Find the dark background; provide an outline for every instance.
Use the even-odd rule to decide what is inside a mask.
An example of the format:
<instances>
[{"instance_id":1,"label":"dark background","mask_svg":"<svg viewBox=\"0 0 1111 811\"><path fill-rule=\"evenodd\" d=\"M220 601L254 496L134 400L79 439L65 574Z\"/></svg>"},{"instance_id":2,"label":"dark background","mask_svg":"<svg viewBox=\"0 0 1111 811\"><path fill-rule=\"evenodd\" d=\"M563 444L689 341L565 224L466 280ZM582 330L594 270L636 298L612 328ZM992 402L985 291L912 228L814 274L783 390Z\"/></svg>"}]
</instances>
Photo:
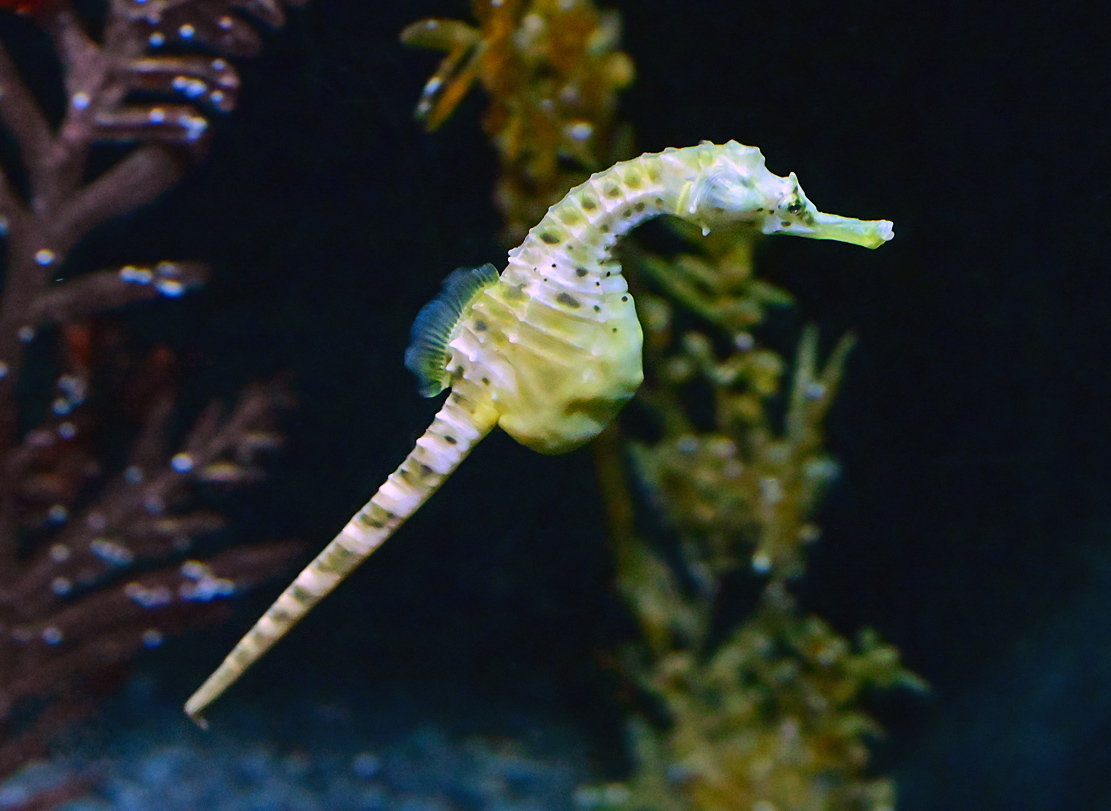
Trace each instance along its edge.
<instances>
[{"instance_id":1,"label":"dark background","mask_svg":"<svg viewBox=\"0 0 1111 811\"><path fill-rule=\"evenodd\" d=\"M796 592L844 634L875 626L933 686L927 697L880 697L874 705L890 734L877 748L878 768L899 778L901 809L1111 809L1111 518L1108 425L1108 112L1111 75L1107 21L1095 3L1054 4L822 2L770 4L658 0L618 4L638 76L621 105L641 151L733 138L762 148L774 173L794 172L822 211L895 221L896 240L875 252L801 240L768 241L759 267L798 296L799 320L819 323L826 347L849 328L859 337L828 436L844 470L823 509L824 538ZM401 362L412 317L453 267L504 260L490 193L497 165L477 122L484 102L478 92L433 136L415 126L410 112L438 56L398 45L397 31L420 16L470 17L467 2L368 3L364 0L314 0L269 40L263 57L245 64L241 109L218 123L210 158L156 206L96 234L73 260L89 267L164 258L208 260L218 271L209 288L188 300L149 306L130 315L137 341L168 342L185 356L193 399L230 392L249 379L291 370L300 407L287 422L290 442L265 488L238 508L243 538L298 537L322 546L405 455L439 404L421 399ZM599 660L629 631L609 584L610 564L588 452L539 457L497 434L481 446L429 505L225 699L280 704L288 692L416 701L424 712L518 712L562 718L590 730L601 769L620 769L621 715ZM183 701L276 588L242 609L230 626L166 646L167 693Z\"/></svg>"}]
</instances>

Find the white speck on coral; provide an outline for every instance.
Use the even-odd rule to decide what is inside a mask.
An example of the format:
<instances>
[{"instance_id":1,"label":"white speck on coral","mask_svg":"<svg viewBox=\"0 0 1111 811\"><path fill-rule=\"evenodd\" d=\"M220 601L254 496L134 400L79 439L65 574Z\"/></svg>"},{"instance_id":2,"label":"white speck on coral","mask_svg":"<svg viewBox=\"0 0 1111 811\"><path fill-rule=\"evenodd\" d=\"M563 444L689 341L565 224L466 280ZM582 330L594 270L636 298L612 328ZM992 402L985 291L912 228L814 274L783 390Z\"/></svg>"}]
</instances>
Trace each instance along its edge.
<instances>
[{"instance_id":1,"label":"white speck on coral","mask_svg":"<svg viewBox=\"0 0 1111 811\"><path fill-rule=\"evenodd\" d=\"M131 550L113 540L105 538L95 538L90 545L90 550L105 563L114 566L126 566L133 562L134 556Z\"/></svg>"},{"instance_id":2,"label":"white speck on coral","mask_svg":"<svg viewBox=\"0 0 1111 811\"><path fill-rule=\"evenodd\" d=\"M188 560L181 564L179 571L185 577L192 580L196 580L205 577L211 576L207 565L200 561L194 560Z\"/></svg>"},{"instance_id":3,"label":"white speck on coral","mask_svg":"<svg viewBox=\"0 0 1111 811\"><path fill-rule=\"evenodd\" d=\"M765 574L770 571L772 564L771 559L765 551L759 551L753 555L751 563L753 570L759 574Z\"/></svg>"},{"instance_id":4,"label":"white speck on coral","mask_svg":"<svg viewBox=\"0 0 1111 811\"><path fill-rule=\"evenodd\" d=\"M190 454L182 452L174 455L171 460L171 466L174 471L180 473L186 473L192 470L194 463Z\"/></svg>"},{"instance_id":5,"label":"white speck on coral","mask_svg":"<svg viewBox=\"0 0 1111 811\"><path fill-rule=\"evenodd\" d=\"M594 132L594 128L591 123L584 121L580 121L572 124L568 127L568 133L573 140L580 141L584 141L590 138Z\"/></svg>"},{"instance_id":6,"label":"white speck on coral","mask_svg":"<svg viewBox=\"0 0 1111 811\"><path fill-rule=\"evenodd\" d=\"M183 285L178 281L170 279L159 279L154 284L155 289L160 293L168 297L179 297L184 293L185 289Z\"/></svg>"},{"instance_id":7,"label":"white speck on coral","mask_svg":"<svg viewBox=\"0 0 1111 811\"><path fill-rule=\"evenodd\" d=\"M52 250L43 248L37 251L34 256L35 262L41 266L48 266L55 261L55 255Z\"/></svg>"},{"instance_id":8,"label":"white speck on coral","mask_svg":"<svg viewBox=\"0 0 1111 811\"><path fill-rule=\"evenodd\" d=\"M148 113L148 119L153 123L162 123L165 119L165 109L158 107L153 107Z\"/></svg>"},{"instance_id":9,"label":"white speck on coral","mask_svg":"<svg viewBox=\"0 0 1111 811\"><path fill-rule=\"evenodd\" d=\"M179 122L186 130L186 138L190 141L195 141L199 139L207 129L208 123L205 119L199 116L194 116L184 115L179 118Z\"/></svg>"},{"instance_id":10,"label":"white speck on coral","mask_svg":"<svg viewBox=\"0 0 1111 811\"><path fill-rule=\"evenodd\" d=\"M119 275L122 281L143 284L149 284L153 277L152 273L147 269L129 265L120 268Z\"/></svg>"},{"instance_id":11,"label":"white speck on coral","mask_svg":"<svg viewBox=\"0 0 1111 811\"><path fill-rule=\"evenodd\" d=\"M178 30L179 36L183 39L189 40L195 35L196 31L195 27L190 24L183 24Z\"/></svg>"},{"instance_id":12,"label":"white speck on coral","mask_svg":"<svg viewBox=\"0 0 1111 811\"><path fill-rule=\"evenodd\" d=\"M54 578L51 584L51 589L54 594L58 596L64 596L70 593L72 589L72 581L65 577L59 577Z\"/></svg>"},{"instance_id":13,"label":"white speck on coral","mask_svg":"<svg viewBox=\"0 0 1111 811\"><path fill-rule=\"evenodd\" d=\"M218 26L223 30L230 30L233 25L233 19L229 16L225 15L218 18Z\"/></svg>"}]
</instances>

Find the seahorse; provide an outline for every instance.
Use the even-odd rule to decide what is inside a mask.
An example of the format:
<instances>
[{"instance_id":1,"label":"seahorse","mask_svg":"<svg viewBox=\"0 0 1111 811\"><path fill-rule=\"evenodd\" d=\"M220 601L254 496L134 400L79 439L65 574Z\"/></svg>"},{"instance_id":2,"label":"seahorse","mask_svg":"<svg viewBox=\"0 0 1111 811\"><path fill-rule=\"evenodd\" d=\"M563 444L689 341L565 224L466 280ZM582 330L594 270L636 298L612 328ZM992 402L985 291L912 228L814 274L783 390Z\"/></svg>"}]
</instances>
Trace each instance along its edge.
<instances>
[{"instance_id":1,"label":"seahorse","mask_svg":"<svg viewBox=\"0 0 1111 811\"><path fill-rule=\"evenodd\" d=\"M892 224L887 220L864 221L819 212L804 194L794 173L785 178L771 174L759 149L734 142L668 149L617 163L572 189L508 256L508 264L499 275L493 265L455 271L445 282L440 295L418 314L404 361L420 380L422 395L433 396L450 387L446 402L405 460L317 557L305 567L184 706L187 714L202 724L201 713L310 610L426 502L480 440L498 425L525 446L544 453L561 453L580 446L599 433L633 395L642 381L642 331L613 246L624 234L651 217L670 214L701 226L704 234L726 224L745 222L767 235L778 233L833 240L874 248L893 237Z\"/></svg>"}]
</instances>

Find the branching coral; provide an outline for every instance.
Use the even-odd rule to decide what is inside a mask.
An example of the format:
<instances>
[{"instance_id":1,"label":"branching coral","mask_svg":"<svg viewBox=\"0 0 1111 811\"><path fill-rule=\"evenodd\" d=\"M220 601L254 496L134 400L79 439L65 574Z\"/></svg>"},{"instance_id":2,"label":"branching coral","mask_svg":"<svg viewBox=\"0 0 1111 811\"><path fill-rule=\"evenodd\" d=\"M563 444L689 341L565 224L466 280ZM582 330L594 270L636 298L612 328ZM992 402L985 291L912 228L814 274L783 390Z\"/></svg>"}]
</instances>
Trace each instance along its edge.
<instances>
[{"instance_id":1,"label":"branching coral","mask_svg":"<svg viewBox=\"0 0 1111 811\"><path fill-rule=\"evenodd\" d=\"M14 25L52 47L61 66L66 106L56 127L4 47L0 45L0 119L17 146L19 158L0 169L0 215L5 247L5 276L0 305L0 776L39 752L51 726L90 707L97 692L138 650L159 645L164 636L220 614L227 599L285 567L298 546L289 542L234 548L204 560L186 559L198 540L220 530L226 521L206 504L206 493L258 479L260 457L280 442L274 419L288 398L277 384L250 385L229 409L214 401L185 432L176 428L174 358L157 347L141 362L132 361L112 329L94 316L136 301L181 295L204 282L210 271L201 263L172 261L99 270L83 268L78 245L91 229L151 201L179 180L185 167L203 153L210 112L233 108L240 80L226 57L251 55L259 48L258 34L237 9L277 26L284 13L278 0L111 0L98 41L88 34L85 21L68 0L19 4L30 18ZM111 166L90 179L90 156L104 141L127 145ZM129 433L131 450L121 456L111 445Z\"/></svg>"}]
</instances>

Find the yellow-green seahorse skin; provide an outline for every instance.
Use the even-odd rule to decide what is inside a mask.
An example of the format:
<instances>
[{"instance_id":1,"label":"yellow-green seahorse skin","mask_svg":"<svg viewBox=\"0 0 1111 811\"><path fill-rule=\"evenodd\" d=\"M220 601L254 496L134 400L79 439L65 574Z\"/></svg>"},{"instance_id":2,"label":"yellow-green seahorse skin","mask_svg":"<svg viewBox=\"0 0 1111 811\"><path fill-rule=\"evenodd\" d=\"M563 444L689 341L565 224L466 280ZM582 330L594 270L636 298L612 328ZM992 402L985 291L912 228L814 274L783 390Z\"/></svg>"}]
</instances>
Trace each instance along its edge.
<instances>
[{"instance_id":1,"label":"yellow-green seahorse skin","mask_svg":"<svg viewBox=\"0 0 1111 811\"><path fill-rule=\"evenodd\" d=\"M625 233L649 218L670 214L702 226L704 232L730 223L749 222L760 231L834 240L874 248L893 236L889 221L863 221L820 213L804 196L793 173L785 179L769 173L759 150L732 141L722 145L707 144L642 155L595 174L556 204L510 255L497 282L481 287L463 307L447 341L447 376L452 389L444 405L409 456L335 538L297 577L186 704L186 713L195 718L338 583L379 546L430 497L480 439L498 425L523 444L540 452L557 453L575 448L599 433L636 391L643 378L641 358L642 336L633 301L612 248Z\"/></svg>"}]
</instances>

